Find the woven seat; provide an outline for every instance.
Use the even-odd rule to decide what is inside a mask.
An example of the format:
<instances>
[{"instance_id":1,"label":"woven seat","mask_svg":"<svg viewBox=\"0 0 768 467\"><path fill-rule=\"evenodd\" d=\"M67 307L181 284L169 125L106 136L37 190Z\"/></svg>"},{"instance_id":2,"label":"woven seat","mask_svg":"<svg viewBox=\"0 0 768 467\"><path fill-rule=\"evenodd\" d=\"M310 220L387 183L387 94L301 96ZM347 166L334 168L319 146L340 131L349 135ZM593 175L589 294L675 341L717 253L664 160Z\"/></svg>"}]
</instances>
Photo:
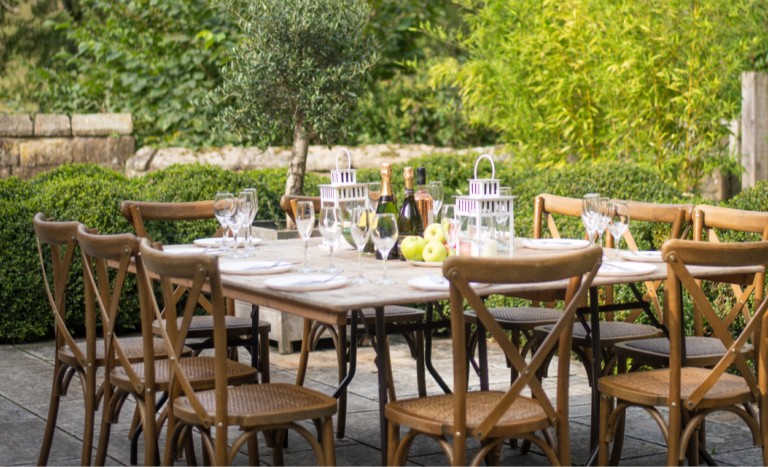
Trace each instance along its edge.
<instances>
[{"instance_id":1,"label":"woven seat","mask_svg":"<svg viewBox=\"0 0 768 467\"><path fill-rule=\"evenodd\" d=\"M146 221L165 222L175 222L197 220L215 219L213 201L173 202L129 201L121 202L120 212L130 222L138 236L152 240L145 223ZM269 382L269 334L272 326L269 322L246 317L235 317L234 312L234 300L228 300L227 336L230 347L243 346L251 353L251 365L259 369L262 382ZM210 316L196 315L193 319L192 331L188 336L194 340L186 344L198 353L203 350L213 348L211 337L213 331ZM201 307L208 309L210 305L205 297L201 297ZM213 236L219 236L224 232L220 227Z\"/></svg>"},{"instance_id":2,"label":"woven seat","mask_svg":"<svg viewBox=\"0 0 768 467\"><path fill-rule=\"evenodd\" d=\"M570 358L559 359L556 407L550 400L536 376L556 348L563 354L568 354L571 347L571 329L578 305L585 297L599 266L602 253L599 247L592 247L547 258L477 258L457 256L448 258L443 267L443 274L450 282L451 328L453 347L453 393L389 402L385 408L388 430L387 465L403 465L415 436L426 436L437 440L452 465L477 465L484 459L490 464L498 461L498 454L505 439L521 438L538 446L553 465L567 465L571 463L568 429L568 384ZM563 312L559 313L557 324L527 361L471 286L471 282L498 284L531 283L545 282L568 279ZM501 347L517 375L506 391L468 391L465 301L474 309L474 317ZM482 447L467 463L467 436L480 440ZM531 396L520 395L523 389L530 390ZM408 427L409 431L401 438L402 427Z\"/></svg>"},{"instance_id":3,"label":"woven seat","mask_svg":"<svg viewBox=\"0 0 768 467\"><path fill-rule=\"evenodd\" d=\"M521 307L506 307L490 308L489 313L501 324L515 324L521 326L537 326L544 322L550 321L555 323L560 317L562 312L551 308L527 306ZM476 313L472 310L468 310L465 314L468 322L475 323L477 319Z\"/></svg>"},{"instance_id":4,"label":"woven seat","mask_svg":"<svg viewBox=\"0 0 768 467\"><path fill-rule=\"evenodd\" d=\"M619 354L633 359L634 366L643 365L649 365L661 361L667 362L669 356L670 348L669 340L665 337L622 343L616 346ZM720 340L701 336L685 336L685 346L686 364L694 366L710 367L719 361L726 349ZM743 350L745 356L752 358L754 352L752 345L746 345Z\"/></svg>"},{"instance_id":5,"label":"woven seat","mask_svg":"<svg viewBox=\"0 0 768 467\"><path fill-rule=\"evenodd\" d=\"M143 341L141 337L135 337L133 338L127 338L123 339L123 347L127 358L132 362L138 362L143 361L144 357ZM97 365L102 366L105 364L105 354L104 341L97 338L94 357ZM71 351L68 346L63 346L59 348L59 354L62 359L66 359L69 362L74 362L77 357L74 352ZM153 347L156 356L166 356L165 348L162 339L156 338L153 343ZM76 345L82 353L87 352L87 342L80 342Z\"/></svg>"},{"instance_id":6,"label":"woven seat","mask_svg":"<svg viewBox=\"0 0 768 467\"><path fill-rule=\"evenodd\" d=\"M145 311L157 320L165 315L167 327L161 329L161 334L170 357L168 361L173 378L178 384L170 394L171 398L168 409L166 449L163 456L164 464L172 464L181 442L191 443L191 431L194 427L203 438L202 448L206 457L216 465L231 464L240 447L247 443L250 464L258 462L258 433L267 431L277 433L273 445L273 464L283 464L282 452L285 429L294 430L308 442L316 454L318 465L335 465L333 418L337 407L335 399L313 390L293 385L269 383L232 385L229 372L242 364L229 360L224 322L226 308L218 262L218 258L199 254L178 255L165 253L144 238L140 246L142 266L149 274L139 274L146 291L150 289L149 275L161 278L163 310L152 294L146 294ZM200 360L200 365L194 365L181 358L178 349L182 347L188 336L190 319L194 313L204 285L210 289L211 314L213 321L214 357L189 357ZM193 383L198 370L210 371L212 362L213 384L204 389ZM320 431L314 435L297 422L303 420L313 421ZM183 297L178 295L173 283L182 281L189 284ZM240 427L240 432L230 447L229 441L229 426ZM175 323L181 318L182 326L177 328ZM194 451L187 445L188 452Z\"/></svg>"},{"instance_id":7,"label":"woven seat","mask_svg":"<svg viewBox=\"0 0 768 467\"><path fill-rule=\"evenodd\" d=\"M178 362L193 386L198 389L205 389L214 386L214 371L215 363L213 357L198 356L182 358ZM254 382L257 378L256 369L248 365L229 360L226 364L226 371L230 384L236 385ZM154 362L154 378L156 391L167 392L171 372L169 362L164 359ZM112 370L110 381L114 385L126 391L132 390L133 381L124 367L118 367ZM146 380L145 364L142 362L131 365L131 370L137 375L140 380Z\"/></svg>"},{"instance_id":8,"label":"woven seat","mask_svg":"<svg viewBox=\"0 0 768 467\"><path fill-rule=\"evenodd\" d=\"M763 343L768 336L768 328L762 324L768 301L755 299L759 306L739 327L732 328L730 316L739 312L746 301L737 303L734 313L718 313L713 306L720 298L711 303L702 288L702 281L719 281L721 277L694 278L695 266L723 267L723 277L759 276L765 273L734 274L732 267L756 267L763 272L768 262L768 242L712 243L697 241L669 240L662 247L662 256L667 263L667 282L665 288L666 320L669 330L669 343L665 347L660 340L632 342L636 349L642 346L653 352L668 351L665 361L667 368L603 376L597 382L601 394L598 466L607 464L610 444L621 446L625 428L626 409L632 405L648 411L660 426L667 440L667 465L677 465L687 458L690 465L699 465L700 444L704 442L705 417L714 411L728 411L745 421L757 444L763 446L763 462L768 461L766 386L768 375L765 361L758 361L756 376L747 360L750 341ZM683 303L684 290L693 301L693 312L711 327L712 337L684 338L682 331L687 310ZM722 353L706 368L691 366L697 353L703 355L714 347L708 342L714 339L720 342ZM669 413L666 419L656 407L665 407ZM761 417L757 415L752 407L753 402L759 406Z\"/></svg>"}]
</instances>

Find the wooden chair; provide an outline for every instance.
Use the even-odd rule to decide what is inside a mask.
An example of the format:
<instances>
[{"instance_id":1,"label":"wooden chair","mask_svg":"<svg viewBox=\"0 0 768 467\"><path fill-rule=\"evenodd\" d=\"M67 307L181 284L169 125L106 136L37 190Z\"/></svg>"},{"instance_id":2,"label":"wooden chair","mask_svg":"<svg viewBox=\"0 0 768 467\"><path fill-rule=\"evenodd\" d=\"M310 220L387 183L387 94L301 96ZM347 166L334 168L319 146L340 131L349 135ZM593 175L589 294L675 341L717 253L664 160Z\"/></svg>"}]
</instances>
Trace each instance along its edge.
<instances>
[{"instance_id":1,"label":"wooden chair","mask_svg":"<svg viewBox=\"0 0 768 467\"><path fill-rule=\"evenodd\" d=\"M504 440L510 438L522 438L538 446L553 465L571 465L568 425L568 385L572 328L577 307L584 298L600 265L602 250L595 245L584 249L546 258L489 258L449 257L443 267L443 275L450 280L451 326L453 345L453 367L454 393L387 403L385 412L388 423L388 465L403 465L413 439L420 434L437 440L452 465L467 465L466 438L473 438L481 441L481 448L468 464L477 466L488 455L489 464L498 462L498 452ZM542 341L528 362L520 356L520 351L508 338L506 332L489 312L482 300L470 286L471 282L498 284L550 282L556 280L566 281L565 307L551 334ZM468 377L465 338L464 299L475 311L479 320L499 344L518 375L506 391L467 391ZM554 407L536 375L554 350L559 350L557 396ZM403 425L411 428L401 439L400 430ZM530 397L520 394L526 388L532 392ZM552 439L549 429L554 430L557 442ZM543 438L535 435L540 431L544 433ZM448 437L453 437L452 449Z\"/></svg>"},{"instance_id":2,"label":"wooden chair","mask_svg":"<svg viewBox=\"0 0 768 467\"><path fill-rule=\"evenodd\" d=\"M626 341L642 340L661 336L663 332L661 326L643 324L636 322L642 310L636 310L629 313L624 320L614 320L613 313L607 313L600 325L600 340L603 353L604 375L612 372L618 361L615 349L616 344ZM683 234L686 219L690 219L691 205L643 203L629 201L628 205L631 220L630 229L633 222L661 223L668 226L670 239ZM582 200L545 194L536 197L534 211L534 237L541 238L544 224L547 225L551 238L561 238L554 215L580 217ZM573 336L574 351L578 354L592 381L590 329L585 319L574 325ZM646 299L650 300L657 312L648 317L660 321L661 306L657 293L658 283L646 282ZM551 325L543 325L535 328L536 339L542 339L551 329ZM623 236L630 249L637 249L637 244L629 229ZM605 287L604 292L604 303L610 306L613 302L613 287ZM612 238L607 243L612 247Z\"/></svg>"},{"instance_id":3,"label":"wooden chair","mask_svg":"<svg viewBox=\"0 0 768 467\"><path fill-rule=\"evenodd\" d=\"M749 233L768 241L768 213L733 209L703 205L699 205L693 210L694 240L720 243L716 230ZM710 367L718 362L726 350L720 339L705 336L701 313L694 313L694 335L685 337L685 365ZM617 345L617 352L620 358L633 360L633 367L646 366L657 368L668 366L670 342L666 336L642 341L628 342ZM710 278L709 283L720 282L730 284L733 291L734 303L727 315L726 324L730 325L740 316L746 321L750 319L751 312L746 299L754 292L756 305L764 299L765 274L757 274L753 282L743 289L740 284L732 283L730 277ZM745 352L751 355L753 350L751 345L744 348Z\"/></svg>"},{"instance_id":4,"label":"wooden chair","mask_svg":"<svg viewBox=\"0 0 768 467\"><path fill-rule=\"evenodd\" d=\"M230 465L241 446L247 442L251 463L258 461L257 432L276 430L280 433L273 447L274 464L282 464L282 441L286 429L292 429L306 439L316 454L318 465L335 465L335 458L332 417L336 411L336 399L294 384L272 383L233 385L227 376L229 367L238 363L228 360L225 323L226 310L217 258L205 255L193 254L189 255L167 254L156 248L146 239L142 239L140 246L142 265L148 273L142 277L146 290L150 290L149 275L159 277L162 288L162 299L168 323L182 322L181 326L170 325L160 330L170 359L171 374L168 426L164 464L171 464L175 458L177 444L195 427L202 435L204 456L216 465ZM215 376L213 385L206 389L195 387L194 372L182 365L181 353L190 328L190 323L203 288L209 288L214 326L214 356L207 358ZM163 313L153 294L145 294L147 310L158 320ZM296 423L302 420L313 420L319 428L320 443L306 428ZM179 297L171 281L184 281L189 284L185 297ZM239 427L240 432L232 446L228 445L229 426Z\"/></svg>"},{"instance_id":5,"label":"wooden chair","mask_svg":"<svg viewBox=\"0 0 768 467\"><path fill-rule=\"evenodd\" d=\"M384 311L385 324L394 328L396 332L403 335L417 364L417 385L419 396L426 396L426 381L424 355L424 334L422 329L425 321L425 312L417 308L402 306L385 306ZM309 352L315 348L325 332L329 333L336 349L339 368L338 381L342 382L346 375L346 366L349 361L347 354L347 336L346 329L336 329L332 326L305 319L300 359L297 375L296 383L301 385L305 380L309 356ZM376 347L375 336L375 308L350 311L346 326L351 325L352 314L356 313L364 332ZM298 201L312 201L315 205L315 210L319 213L320 197L284 195L281 199L281 206L289 217L293 218ZM339 414L337 418L337 438L343 438L345 434L346 391L343 391L339 397ZM396 399L394 385L390 383L389 394L390 399ZM388 342L384 342L381 351L389 352Z\"/></svg>"},{"instance_id":6,"label":"wooden chair","mask_svg":"<svg viewBox=\"0 0 768 467\"><path fill-rule=\"evenodd\" d=\"M145 221L175 222L197 220L214 219L213 200L190 202L164 202L122 201L120 208L121 214L131 223L138 236L152 240L145 226ZM239 317L234 315L234 300L227 300L228 312L226 319L227 337L230 347L245 346L251 354L251 364L259 370L262 382L269 382L269 334L272 326L267 321L257 321L254 314L250 317ZM197 352L214 347L211 338L213 331L211 314L204 316L194 316L190 331L188 346ZM210 304L204 296L201 299L201 306L210 314ZM220 228L215 235L219 236L224 230ZM179 288L178 293L183 293L184 288Z\"/></svg>"},{"instance_id":7,"label":"wooden chair","mask_svg":"<svg viewBox=\"0 0 768 467\"><path fill-rule=\"evenodd\" d=\"M667 465L677 465L688 456L690 464L698 464L698 439L706 416L716 411L727 411L737 415L745 421L751 432L755 443L763 448L763 463L768 462L766 426L766 365L762 355L759 361L759 382L749 365L745 353L745 348L752 339L763 341L766 337L765 311L768 302L761 300L757 309L738 332L729 326L728 315L721 316L709 301L701 287L700 281L694 278L695 270L691 266L704 266L729 268L755 266L763 273L768 262L768 241L718 244L686 240L670 240L662 246L662 255L667 264L668 276L665 287L670 345L668 368L604 376L598 380L598 388L601 394L598 465L605 465L608 459L608 449L611 441L620 442L613 437L616 430L622 436L626 408L633 406L639 407L648 412L660 427L667 441ZM685 353L683 290L687 292L695 304L694 311L709 323L715 336L726 350L711 369L688 365ZM752 283L754 274L735 274L731 271L732 280L745 284ZM669 414L666 420L656 407L666 407ZM752 403L758 403L760 410L760 418L753 412ZM725 372L734 367L738 373Z\"/></svg>"}]
</instances>

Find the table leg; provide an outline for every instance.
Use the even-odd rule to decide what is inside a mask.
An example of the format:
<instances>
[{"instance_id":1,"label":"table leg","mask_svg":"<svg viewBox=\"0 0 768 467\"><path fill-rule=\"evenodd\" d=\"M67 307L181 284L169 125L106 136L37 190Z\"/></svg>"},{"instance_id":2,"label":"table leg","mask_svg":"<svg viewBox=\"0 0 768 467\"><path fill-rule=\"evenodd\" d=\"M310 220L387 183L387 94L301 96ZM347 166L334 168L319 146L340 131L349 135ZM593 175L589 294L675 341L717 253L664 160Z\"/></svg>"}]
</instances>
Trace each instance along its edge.
<instances>
[{"instance_id":1,"label":"table leg","mask_svg":"<svg viewBox=\"0 0 768 467\"><path fill-rule=\"evenodd\" d=\"M602 357L600 340L598 292L596 287L591 287L589 291L590 320L591 330L592 369L591 394L591 421L590 444L591 453L586 465L595 465L597 454L597 443L599 435L599 405L600 397L598 387L598 380L602 373Z\"/></svg>"},{"instance_id":2,"label":"table leg","mask_svg":"<svg viewBox=\"0 0 768 467\"><path fill-rule=\"evenodd\" d=\"M440 387L446 394L451 393L449 386L445 382L434 367L432 361L432 336L434 324L433 314L434 306L433 302L429 302L427 305L426 318L426 323L424 331L425 349L424 359L426 368ZM442 308L438 311L442 317Z\"/></svg>"},{"instance_id":3,"label":"table leg","mask_svg":"<svg viewBox=\"0 0 768 467\"><path fill-rule=\"evenodd\" d=\"M380 424L381 465L386 465L387 461L387 448L388 444L387 433L387 423L385 415L385 406L388 401L387 381L388 353L382 351L377 354L376 362L378 374L379 394ZM381 347L387 337L384 316L384 306L375 307L375 331L377 341Z\"/></svg>"}]
</instances>

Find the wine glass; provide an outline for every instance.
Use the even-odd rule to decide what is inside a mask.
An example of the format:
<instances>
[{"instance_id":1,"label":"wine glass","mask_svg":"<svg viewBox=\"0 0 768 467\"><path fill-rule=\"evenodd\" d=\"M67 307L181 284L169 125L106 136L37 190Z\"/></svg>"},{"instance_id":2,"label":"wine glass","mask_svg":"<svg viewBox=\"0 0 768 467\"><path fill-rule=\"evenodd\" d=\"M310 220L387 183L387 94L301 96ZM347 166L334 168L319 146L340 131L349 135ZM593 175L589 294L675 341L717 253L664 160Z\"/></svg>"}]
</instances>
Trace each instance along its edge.
<instances>
[{"instance_id":1,"label":"wine glass","mask_svg":"<svg viewBox=\"0 0 768 467\"><path fill-rule=\"evenodd\" d=\"M246 217L248 214L247 210L251 208L245 205L243 197L235 197L233 200L233 208L226 220L227 224L233 235L233 253L231 254L231 258L236 259L241 259L250 255L244 252L238 252L238 236L244 225Z\"/></svg>"},{"instance_id":2,"label":"wine glass","mask_svg":"<svg viewBox=\"0 0 768 467\"><path fill-rule=\"evenodd\" d=\"M350 233L358 252L359 275L351 281L355 284L361 284L371 282L362 275L362 254L365 246L370 238L371 232L371 225L373 217L373 213L364 207L357 207L352 210L351 215Z\"/></svg>"},{"instance_id":3,"label":"wine glass","mask_svg":"<svg viewBox=\"0 0 768 467\"><path fill-rule=\"evenodd\" d=\"M597 206L599 198L599 194L595 193L591 193L584 195L582 202L581 216L583 224L587 233L588 238L591 245L595 244L595 234L597 226L598 208Z\"/></svg>"},{"instance_id":4,"label":"wine glass","mask_svg":"<svg viewBox=\"0 0 768 467\"><path fill-rule=\"evenodd\" d=\"M444 198L444 192L442 182L438 181L431 181L427 186L427 192L432 198L433 203L432 207L434 219L435 223L436 222L442 206Z\"/></svg>"},{"instance_id":5,"label":"wine glass","mask_svg":"<svg viewBox=\"0 0 768 467\"><path fill-rule=\"evenodd\" d=\"M371 233L373 241L383 260L383 275L381 279L378 283L386 285L395 283L388 277L387 262L387 258L390 251L396 243L398 236L398 229L396 216L391 213L380 213L375 215Z\"/></svg>"},{"instance_id":6,"label":"wine glass","mask_svg":"<svg viewBox=\"0 0 768 467\"><path fill-rule=\"evenodd\" d=\"M243 199L244 206L246 207L246 215L244 223L245 241L245 248L249 255L253 255L255 248L253 240L251 228L258 211L258 196L255 188L246 188L240 192L239 196Z\"/></svg>"},{"instance_id":7,"label":"wine glass","mask_svg":"<svg viewBox=\"0 0 768 467\"><path fill-rule=\"evenodd\" d=\"M496 237L496 218L492 216L474 215L468 216L467 223L468 237L471 243L471 256L480 257L487 257L496 256L498 248Z\"/></svg>"},{"instance_id":8,"label":"wine glass","mask_svg":"<svg viewBox=\"0 0 768 467\"><path fill-rule=\"evenodd\" d=\"M458 241L458 234L461 227L460 221L456 218L455 211L455 205L451 204L446 204L442 206L441 215L441 221L444 230L448 237L449 244L452 254L456 254L458 250L457 239Z\"/></svg>"},{"instance_id":9,"label":"wine glass","mask_svg":"<svg viewBox=\"0 0 768 467\"><path fill-rule=\"evenodd\" d=\"M618 252L623 234L627 231L630 220L630 215L627 201L623 200L613 200L609 203L611 215L608 225L608 229L614 239L617 257L618 257Z\"/></svg>"},{"instance_id":10,"label":"wine glass","mask_svg":"<svg viewBox=\"0 0 768 467\"><path fill-rule=\"evenodd\" d=\"M334 248L338 243L342 228L342 217L340 208L332 206L321 207L321 214L319 222L319 229L323 238L324 244L328 246L330 251L330 259L328 268L322 271L332 274L338 274L343 270L333 265L333 256Z\"/></svg>"},{"instance_id":11,"label":"wine glass","mask_svg":"<svg viewBox=\"0 0 768 467\"><path fill-rule=\"evenodd\" d=\"M295 216L297 229L304 243L304 262L302 267L296 270L299 272L313 272L313 269L309 265L307 255L308 243L314 229L315 220L314 203L311 201L298 201Z\"/></svg>"},{"instance_id":12,"label":"wine glass","mask_svg":"<svg viewBox=\"0 0 768 467\"><path fill-rule=\"evenodd\" d=\"M234 208L234 194L227 192L219 192L215 194L214 205L214 215L222 228L224 229L222 243L220 249L223 253L229 249L228 237L229 230L227 220L231 214L231 213Z\"/></svg>"},{"instance_id":13,"label":"wine glass","mask_svg":"<svg viewBox=\"0 0 768 467\"><path fill-rule=\"evenodd\" d=\"M499 213L496 218L497 225L496 236L499 250L506 251L510 251L513 240L513 234L510 222L511 215L508 209L507 203L506 201L499 204ZM511 187L499 187L499 196L504 197L508 197L512 196Z\"/></svg>"},{"instance_id":14,"label":"wine glass","mask_svg":"<svg viewBox=\"0 0 768 467\"><path fill-rule=\"evenodd\" d=\"M598 238L598 244L602 247L602 237L612 217L610 199L606 197L598 197L597 206L597 212L596 231Z\"/></svg>"}]
</instances>

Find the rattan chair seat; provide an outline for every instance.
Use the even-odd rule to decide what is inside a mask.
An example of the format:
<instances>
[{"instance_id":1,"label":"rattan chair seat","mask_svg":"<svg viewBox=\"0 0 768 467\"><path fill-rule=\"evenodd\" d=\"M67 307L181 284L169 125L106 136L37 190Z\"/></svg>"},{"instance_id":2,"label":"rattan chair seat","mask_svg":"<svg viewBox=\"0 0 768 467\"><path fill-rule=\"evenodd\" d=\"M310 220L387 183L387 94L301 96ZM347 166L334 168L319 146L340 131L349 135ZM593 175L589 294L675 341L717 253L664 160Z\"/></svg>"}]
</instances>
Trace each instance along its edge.
<instances>
[{"instance_id":1,"label":"rattan chair seat","mask_svg":"<svg viewBox=\"0 0 768 467\"><path fill-rule=\"evenodd\" d=\"M210 315L200 315L192 318L189 329L188 338L210 337L213 326L213 317ZM252 321L250 317L230 316L225 316L226 329L229 336L243 336L245 332L249 331L252 326ZM266 327L268 333L272 325L268 322L259 320L259 329ZM165 320L160 320L160 322L156 321L153 322L153 328L157 330L161 326L165 327ZM177 321L181 326L181 317Z\"/></svg>"},{"instance_id":2,"label":"rattan chair seat","mask_svg":"<svg viewBox=\"0 0 768 467\"><path fill-rule=\"evenodd\" d=\"M647 371L643 371L604 376L598 380L600 393L622 400L644 405L655 406L668 406L670 369L656 369ZM717 381L700 403L699 408L720 407L749 402L754 398L744 379L737 375L725 373ZM688 398L693 390L697 388L705 378L709 375L711 370L705 368L685 367L681 369L681 396L683 400Z\"/></svg>"},{"instance_id":3,"label":"rattan chair seat","mask_svg":"<svg viewBox=\"0 0 768 467\"><path fill-rule=\"evenodd\" d=\"M503 327L505 324L514 325L524 328L536 326L548 323L555 323L560 317L562 312L553 308L524 306L522 307L507 307L489 308L489 312ZM474 310L469 310L465 312L467 321L474 324L478 320Z\"/></svg>"},{"instance_id":4,"label":"rattan chair seat","mask_svg":"<svg viewBox=\"0 0 768 467\"><path fill-rule=\"evenodd\" d=\"M649 325L619 321L600 321L600 340L603 347L611 346L624 341L657 337L664 334L661 330ZM573 326L573 341L575 346L584 346L588 345L587 338L587 332L584 326L577 321ZM535 332L547 334L551 331L553 325L544 325L536 328Z\"/></svg>"},{"instance_id":5,"label":"rattan chair seat","mask_svg":"<svg viewBox=\"0 0 768 467\"><path fill-rule=\"evenodd\" d=\"M130 338L121 338L120 343L123 350L130 361L135 362L141 362L144 358L142 337L132 337ZM96 362L99 367L105 365L104 350L105 347L103 339L96 339ZM153 339L153 345L156 358L165 358L167 354L163 341L159 338ZM59 355L64 361L73 362L77 359L71 349L67 346L63 346L59 348ZM87 342L78 342L78 347L84 355L86 351Z\"/></svg>"},{"instance_id":6,"label":"rattan chair seat","mask_svg":"<svg viewBox=\"0 0 768 467\"><path fill-rule=\"evenodd\" d=\"M391 402L386 406L386 416L391 422L416 428L420 431L436 435L445 435L452 436L455 431L453 427L454 419L454 394L442 395ZM535 400L527 397L519 396L501 418L488 435L490 437L503 437L545 429L551 425L541 405ZM468 435L475 436L477 427L490 413L506 393L499 391L476 391L467 393L467 406L472 408L467 414L467 425Z\"/></svg>"},{"instance_id":7,"label":"rattan chair seat","mask_svg":"<svg viewBox=\"0 0 768 467\"><path fill-rule=\"evenodd\" d=\"M395 322L423 322L425 315L425 311L417 308L397 305L384 306L384 318L386 323ZM369 307L361 310L366 321L374 322L376 312L375 308ZM351 316L352 311L350 311L347 316Z\"/></svg>"},{"instance_id":8,"label":"rattan chair seat","mask_svg":"<svg viewBox=\"0 0 768 467\"><path fill-rule=\"evenodd\" d=\"M331 416L336 412L337 404L336 399L311 389L291 384L279 383L269 383L229 387L227 401L228 425L236 425L246 429L253 429L260 426L287 423L302 419L317 419ZM188 424L198 424L202 422L195 412L187 397L180 397L174 401L174 414ZM217 420L215 390L195 392L201 404L214 420Z\"/></svg>"},{"instance_id":9,"label":"rattan chair seat","mask_svg":"<svg viewBox=\"0 0 768 467\"><path fill-rule=\"evenodd\" d=\"M198 356L197 357L181 358L179 362L185 374L196 389L205 389L214 386L214 357ZM245 364L229 360L226 367L229 384L243 384L257 381L257 369ZM159 391L167 391L170 372L170 366L168 360L156 360L154 368L155 374L155 381ZM128 374L122 366L112 370L110 381L116 386L128 390L132 387ZM131 366L140 379L144 379L145 366L142 361Z\"/></svg>"},{"instance_id":10,"label":"rattan chair seat","mask_svg":"<svg viewBox=\"0 0 768 467\"><path fill-rule=\"evenodd\" d=\"M685 343L686 365L697 366L711 366L716 364L725 353L726 349L722 342L718 338L699 336L686 336ZM622 355L636 359L650 358L655 362L668 359L670 350L669 340L662 337L621 343L617 345L618 352ZM750 344L743 349L744 354L749 356L753 355L753 348Z\"/></svg>"}]
</instances>

